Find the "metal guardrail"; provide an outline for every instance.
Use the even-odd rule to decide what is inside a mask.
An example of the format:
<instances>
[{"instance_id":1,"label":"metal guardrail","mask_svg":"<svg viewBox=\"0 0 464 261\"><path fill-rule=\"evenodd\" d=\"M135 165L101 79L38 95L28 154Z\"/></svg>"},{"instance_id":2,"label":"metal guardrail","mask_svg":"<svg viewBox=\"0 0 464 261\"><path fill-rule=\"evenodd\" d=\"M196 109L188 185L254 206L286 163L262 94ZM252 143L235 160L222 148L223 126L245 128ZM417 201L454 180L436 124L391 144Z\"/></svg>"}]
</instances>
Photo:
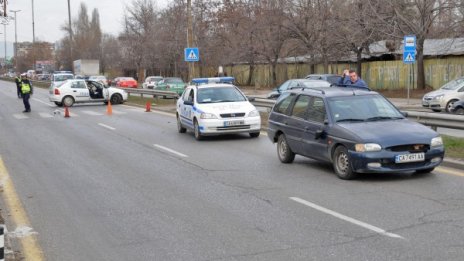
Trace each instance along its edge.
<instances>
[{"instance_id":1,"label":"metal guardrail","mask_svg":"<svg viewBox=\"0 0 464 261\"><path fill-rule=\"evenodd\" d=\"M115 87L125 91L130 94L132 93L136 94L140 94L143 99L143 95L149 95L154 97L159 96L173 98L178 98L179 96L176 92L170 91L166 91L150 89L131 88L127 88Z\"/></svg>"},{"instance_id":2,"label":"metal guardrail","mask_svg":"<svg viewBox=\"0 0 464 261\"><path fill-rule=\"evenodd\" d=\"M445 114L424 112L414 111L405 111L401 110L406 113L408 118L415 121L428 126L435 130L439 127L454 129L464 130L464 117L461 115ZM272 108L275 103L275 100L266 99L249 96L249 98L254 99L253 104L258 107L267 108L268 112Z\"/></svg>"}]
</instances>

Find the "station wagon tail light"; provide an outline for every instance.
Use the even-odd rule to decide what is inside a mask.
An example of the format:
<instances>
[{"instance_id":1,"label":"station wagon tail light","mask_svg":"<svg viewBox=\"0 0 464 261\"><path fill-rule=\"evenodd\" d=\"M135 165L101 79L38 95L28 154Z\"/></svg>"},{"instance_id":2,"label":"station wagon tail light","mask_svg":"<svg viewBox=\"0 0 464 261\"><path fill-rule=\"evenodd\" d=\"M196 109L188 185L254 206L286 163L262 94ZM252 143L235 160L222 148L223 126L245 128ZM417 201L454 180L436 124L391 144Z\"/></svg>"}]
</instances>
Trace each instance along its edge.
<instances>
[{"instance_id":1,"label":"station wagon tail light","mask_svg":"<svg viewBox=\"0 0 464 261\"><path fill-rule=\"evenodd\" d=\"M436 137L431 140L431 147L434 147L443 146L443 142L441 137L439 136L440 137Z\"/></svg>"},{"instance_id":2,"label":"station wagon tail light","mask_svg":"<svg viewBox=\"0 0 464 261\"><path fill-rule=\"evenodd\" d=\"M217 116L211 113L201 113L200 118L203 119L217 119Z\"/></svg>"},{"instance_id":3,"label":"station wagon tail light","mask_svg":"<svg viewBox=\"0 0 464 261\"><path fill-rule=\"evenodd\" d=\"M55 88L54 91L54 95L60 95L60 93L59 89Z\"/></svg>"},{"instance_id":4,"label":"station wagon tail light","mask_svg":"<svg viewBox=\"0 0 464 261\"><path fill-rule=\"evenodd\" d=\"M358 152L370 152L379 151L381 150L381 146L379 144L371 143L367 143L365 144L356 144L355 147L355 151Z\"/></svg>"}]
</instances>

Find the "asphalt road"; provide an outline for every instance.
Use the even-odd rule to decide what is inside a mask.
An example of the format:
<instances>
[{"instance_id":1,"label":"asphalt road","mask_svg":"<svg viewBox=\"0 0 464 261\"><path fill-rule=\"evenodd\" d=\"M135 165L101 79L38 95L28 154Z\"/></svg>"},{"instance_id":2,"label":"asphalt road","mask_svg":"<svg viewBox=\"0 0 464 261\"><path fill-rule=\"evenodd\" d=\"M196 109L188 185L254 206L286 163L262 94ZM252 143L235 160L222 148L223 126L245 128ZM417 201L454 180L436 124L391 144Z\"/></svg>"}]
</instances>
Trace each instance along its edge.
<instances>
[{"instance_id":1,"label":"asphalt road","mask_svg":"<svg viewBox=\"0 0 464 261\"><path fill-rule=\"evenodd\" d=\"M12 83L0 82L0 158L20 200L46 260L283 260L461 260L464 255L464 175L461 171L440 167L427 176L402 173L387 175L364 175L353 181L344 181L336 178L331 167L299 156L293 164L281 164L277 158L275 145L264 135L254 139L246 135L211 137L198 143L191 132L184 134L177 133L174 116L116 104L112 116L106 115L106 107L101 104L71 106L71 118L63 118L63 111L48 102L46 90L37 89L32 98L32 113L25 116L21 112L23 108ZM14 231L20 225L3 200L1 208L9 231ZM23 253L30 251L26 244ZM28 238L29 234L15 240Z\"/></svg>"}]
</instances>

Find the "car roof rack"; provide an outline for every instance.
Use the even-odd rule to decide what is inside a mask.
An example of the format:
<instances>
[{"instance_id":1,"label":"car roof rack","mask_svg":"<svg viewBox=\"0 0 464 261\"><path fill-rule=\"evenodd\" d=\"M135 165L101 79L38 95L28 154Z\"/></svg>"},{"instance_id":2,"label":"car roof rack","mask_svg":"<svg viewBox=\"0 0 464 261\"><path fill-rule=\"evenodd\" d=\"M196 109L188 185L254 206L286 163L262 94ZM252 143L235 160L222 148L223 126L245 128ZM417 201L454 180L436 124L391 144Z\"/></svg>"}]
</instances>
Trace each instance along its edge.
<instances>
[{"instance_id":1,"label":"car roof rack","mask_svg":"<svg viewBox=\"0 0 464 261\"><path fill-rule=\"evenodd\" d=\"M306 90L317 91L323 94L325 94L325 91L321 89L317 89L317 87L306 87L303 86L299 87L294 87L289 89L292 90L296 90L301 89L302 91ZM319 87L322 88L327 88L325 87Z\"/></svg>"},{"instance_id":2,"label":"car roof rack","mask_svg":"<svg viewBox=\"0 0 464 261\"><path fill-rule=\"evenodd\" d=\"M369 87L353 85L349 84L334 84L334 87L340 87L356 89L361 90L367 91L371 91L371 89Z\"/></svg>"}]
</instances>

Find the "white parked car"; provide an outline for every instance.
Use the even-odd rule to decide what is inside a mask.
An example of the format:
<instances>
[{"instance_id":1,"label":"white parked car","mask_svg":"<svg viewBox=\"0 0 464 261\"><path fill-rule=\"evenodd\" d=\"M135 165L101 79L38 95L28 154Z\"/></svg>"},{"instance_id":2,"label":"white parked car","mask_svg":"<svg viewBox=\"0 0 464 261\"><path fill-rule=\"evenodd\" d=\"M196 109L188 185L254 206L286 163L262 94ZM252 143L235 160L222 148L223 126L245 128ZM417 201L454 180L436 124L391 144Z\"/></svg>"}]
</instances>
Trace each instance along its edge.
<instances>
[{"instance_id":1,"label":"white parked car","mask_svg":"<svg viewBox=\"0 0 464 261\"><path fill-rule=\"evenodd\" d=\"M425 94L422 100L422 107L429 108L436 112L440 112L440 111L444 110L449 113L453 106L453 103L459 100L464 100L464 77L461 77L449 82L444 85L439 89Z\"/></svg>"},{"instance_id":2,"label":"white parked car","mask_svg":"<svg viewBox=\"0 0 464 261\"><path fill-rule=\"evenodd\" d=\"M154 89L159 81L163 80L163 77L161 76L150 76L146 78L142 85L142 88L147 89Z\"/></svg>"},{"instance_id":3,"label":"white parked car","mask_svg":"<svg viewBox=\"0 0 464 261\"><path fill-rule=\"evenodd\" d=\"M65 81L70 79L74 79L74 75L71 73L55 73L51 75L51 80L50 78L51 83L51 87L54 86L58 85Z\"/></svg>"},{"instance_id":4,"label":"white parked car","mask_svg":"<svg viewBox=\"0 0 464 261\"><path fill-rule=\"evenodd\" d=\"M100 82L105 85L108 85L108 81L106 77L101 75L97 75L95 76L91 76L90 75L89 80L96 81Z\"/></svg>"},{"instance_id":5,"label":"white parked car","mask_svg":"<svg viewBox=\"0 0 464 261\"><path fill-rule=\"evenodd\" d=\"M127 100L129 94L124 90L106 86L96 81L77 79L70 79L72 80L67 80L57 85L51 85L49 89L49 100L59 106L63 106L70 107L75 103L98 102L104 102L105 104L109 101L113 104L121 104Z\"/></svg>"},{"instance_id":6,"label":"white parked car","mask_svg":"<svg viewBox=\"0 0 464 261\"><path fill-rule=\"evenodd\" d=\"M199 78L191 80L194 85L186 87L181 97L178 100L176 106L177 125L179 133L185 133L187 129L192 130L196 139L200 140L203 136L212 135L238 133L248 133L252 137L259 137L261 126L261 119L258 110L251 104L247 98L237 87L232 84L234 77L217 77L215 78Z\"/></svg>"}]
</instances>

